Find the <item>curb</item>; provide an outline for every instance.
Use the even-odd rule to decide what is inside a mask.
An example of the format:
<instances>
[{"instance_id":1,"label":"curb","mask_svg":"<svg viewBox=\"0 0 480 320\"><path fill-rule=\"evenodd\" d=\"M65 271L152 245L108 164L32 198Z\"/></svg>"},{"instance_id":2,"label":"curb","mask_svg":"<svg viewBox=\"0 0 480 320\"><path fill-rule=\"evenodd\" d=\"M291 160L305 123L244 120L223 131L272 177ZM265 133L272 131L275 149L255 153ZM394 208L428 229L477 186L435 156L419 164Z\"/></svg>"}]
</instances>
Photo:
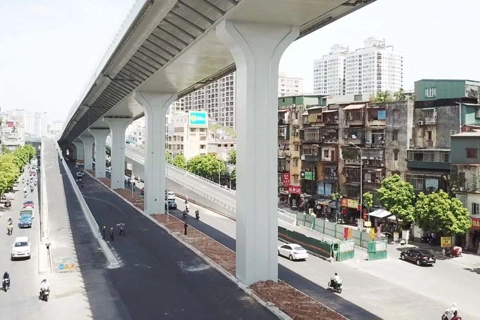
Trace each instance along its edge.
<instances>
[{"instance_id":1,"label":"curb","mask_svg":"<svg viewBox=\"0 0 480 320\"><path fill-rule=\"evenodd\" d=\"M119 197L142 215L163 229L174 238L183 245L200 257L213 268L235 284L246 293L280 319L285 320L293 320L292 318L270 303L263 300L251 290L248 286L244 284L203 253L177 235L172 231L150 216L151 215L146 214L114 190L108 187L94 176L87 172L85 172L112 193ZM208 237L207 235L197 229L194 230ZM174 219L181 221L173 215L169 215ZM233 251L222 244L216 241L218 243L227 249Z\"/></svg>"}]
</instances>

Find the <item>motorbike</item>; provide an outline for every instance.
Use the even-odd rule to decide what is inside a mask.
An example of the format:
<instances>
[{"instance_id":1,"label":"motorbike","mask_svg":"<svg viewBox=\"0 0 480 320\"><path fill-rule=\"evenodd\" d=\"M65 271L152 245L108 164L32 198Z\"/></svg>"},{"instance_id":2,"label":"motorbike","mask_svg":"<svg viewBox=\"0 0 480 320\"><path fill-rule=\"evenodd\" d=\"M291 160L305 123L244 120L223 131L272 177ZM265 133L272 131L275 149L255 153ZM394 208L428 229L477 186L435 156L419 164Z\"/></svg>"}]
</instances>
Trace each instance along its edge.
<instances>
[{"instance_id":1,"label":"motorbike","mask_svg":"<svg viewBox=\"0 0 480 320\"><path fill-rule=\"evenodd\" d=\"M50 290L48 289L41 289L39 295L39 299L44 301L47 302L49 297Z\"/></svg>"},{"instance_id":2,"label":"motorbike","mask_svg":"<svg viewBox=\"0 0 480 320\"><path fill-rule=\"evenodd\" d=\"M4 292L8 292L7 291L10 287L10 279L8 278L4 279L3 278L2 285Z\"/></svg>"},{"instance_id":3,"label":"motorbike","mask_svg":"<svg viewBox=\"0 0 480 320\"><path fill-rule=\"evenodd\" d=\"M119 230L119 235L125 235L125 225L124 223L121 223L117 224L117 226Z\"/></svg>"},{"instance_id":4,"label":"motorbike","mask_svg":"<svg viewBox=\"0 0 480 320\"><path fill-rule=\"evenodd\" d=\"M7 226L7 235L9 235L9 236L13 234L13 227L14 226L11 225Z\"/></svg>"},{"instance_id":5,"label":"motorbike","mask_svg":"<svg viewBox=\"0 0 480 320\"><path fill-rule=\"evenodd\" d=\"M455 247L447 248L443 248L442 251L443 255L450 258L459 257L463 256L462 255L462 248L457 246L453 246Z\"/></svg>"},{"instance_id":6,"label":"motorbike","mask_svg":"<svg viewBox=\"0 0 480 320\"><path fill-rule=\"evenodd\" d=\"M342 291L342 284L340 283L338 283L332 279L331 279L328 284L328 288L333 290L334 291L338 293L341 293Z\"/></svg>"},{"instance_id":7,"label":"motorbike","mask_svg":"<svg viewBox=\"0 0 480 320\"><path fill-rule=\"evenodd\" d=\"M188 211L184 210L182 216L183 214L183 219L186 219L187 217L187 212Z\"/></svg>"},{"instance_id":8,"label":"motorbike","mask_svg":"<svg viewBox=\"0 0 480 320\"><path fill-rule=\"evenodd\" d=\"M196 220L199 220L200 219L200 215L199 210L196 210L195 212L195 216Z\"/></svg>"}]
</instances>

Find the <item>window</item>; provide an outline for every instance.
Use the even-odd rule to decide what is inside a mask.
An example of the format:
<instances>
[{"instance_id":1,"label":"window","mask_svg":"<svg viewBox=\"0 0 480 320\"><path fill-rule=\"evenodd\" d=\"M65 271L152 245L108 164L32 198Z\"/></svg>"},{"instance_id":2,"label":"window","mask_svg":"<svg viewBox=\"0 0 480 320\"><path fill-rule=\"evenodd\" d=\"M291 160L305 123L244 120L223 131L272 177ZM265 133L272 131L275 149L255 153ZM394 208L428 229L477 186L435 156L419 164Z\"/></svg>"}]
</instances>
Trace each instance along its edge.
<instances>
[{"instance_id":1,"label":"window","mask_svg":"<svg viewBox=\"0 0 480 320\"><path fill-rule=\"evenodd\" d=\"M472 208L471 213L472 215L476 215L480 214L480 203L472 203Z\"/></svg>"},{"instance_id":2,"label":"window","mask_svg":"<svg viewBox=\"0 0 480 320\"><path fill-rule=\"evenodd\" d=\"M474 148L466 148L466 158L469 159L476 159L477 157L478 149Z\"/></svg>"},{"instance_id":3,"label":"window","mask_svg":"<svg viewBox=\"0 0 480 320\"><path fill-rule=\"evenodd\" d=\"M294 151L299 151L299 146L300 145L296 144L294 146Z\"/></svg>"},{"instance_id":4,"label":"window","mask_svg":"<svg viewBox=\"0 0 480 320\"><path fill-rule=\"evenodd\" d=\"M432 131L426 131L427 140L430 140L431 142L432 138Z\"/></svg>"},{"instance_id":5,"label":"window","mask_svg":"<svg viewBox=\"0 0 480 320\"><path fill-rule=\"evenodd\" d=\"M323 156L325 158L329 158L329 150L328 149L324 149L323 152L324 153Z\"/></svg>"},{"instance_id":6,"label":"window","mask_svg":"<svg viewBox=\"0 0 480 320\"><path fill-rule=\"evenodd\" d=\"M392 141L398 141L398 130L394 130L392 133Z\"/></svg>"},{"instance_id":7,"label":"window","mask_svg":"<svg viewBox=\"0 0 480 320\"><path fill-rule=\"evenodd\" d=\"M294 158L296 159L293 159L293 164L291 164L295 167L299 166L298 165L298 158Z\"/></svg>"},{"instance_id":8,"label":"window","mask_svg":"<svg viewBox=\"0 0 480 320\"><path fill-rule=\"evenodd\" d=\"M293 184L298 184L299 182L299 176L297 175L293 175Z\"/></svg>"},{"instance_id":9,"label":"window","mask_svg":"<svg viewBox=\"0 0 480 320\"><path fill-rule=\"evenodd\" d=\"M398 155L399 151L398 149L394 149L393 151L394 157L394 161L398 161Z\"/></svg>"}]
</instances>

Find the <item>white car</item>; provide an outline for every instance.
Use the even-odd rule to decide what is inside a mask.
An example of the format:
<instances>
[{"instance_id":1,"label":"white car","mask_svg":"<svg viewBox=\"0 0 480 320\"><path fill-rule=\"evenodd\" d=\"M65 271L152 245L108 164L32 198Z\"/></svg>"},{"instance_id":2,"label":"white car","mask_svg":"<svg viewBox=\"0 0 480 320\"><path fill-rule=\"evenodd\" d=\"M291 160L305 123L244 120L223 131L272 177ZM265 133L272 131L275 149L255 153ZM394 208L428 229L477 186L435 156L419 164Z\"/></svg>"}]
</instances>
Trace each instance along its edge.
<instances>
[{"instance_id":1,"label":"white car","mask_svg":"<svg viewBox=\"0 0 480 320\"><path fill-rule=\"evenodd\" d=\"M286 244L278 247L278 254L285 257L289 258L291 260L306 260L308 257L308 253L306 249L305 249L301 246L297 244L289 243L291 244Z\"/></svg>"},{"instance_id":2,"label":"white car","mask_svg":"<svg viewBox=\"0 0 480 320\"><path fill-rule=\"evenodd\" d=\"M30 258L31 256L31 248L29 238L25 236L21 237L19 237L15 238L15 240L12 246L11 258L12 260L16 258Z\"/></svg>"}]
</instances>

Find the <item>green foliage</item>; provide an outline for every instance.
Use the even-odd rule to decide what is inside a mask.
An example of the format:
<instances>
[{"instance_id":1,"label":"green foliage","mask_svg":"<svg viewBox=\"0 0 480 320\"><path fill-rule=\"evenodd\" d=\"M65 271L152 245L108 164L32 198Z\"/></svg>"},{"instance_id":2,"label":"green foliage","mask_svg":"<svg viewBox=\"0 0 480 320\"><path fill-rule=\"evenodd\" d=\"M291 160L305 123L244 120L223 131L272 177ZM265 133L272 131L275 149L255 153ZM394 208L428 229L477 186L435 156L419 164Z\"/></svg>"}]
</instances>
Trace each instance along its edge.
<instances>
[{"instance_id":1,"label":"green foliage","mask_svg":"<svg viewBox=\"0 0 480 320\"><path fill-rule=\"evenodd\" d=\"M173 164L173 157L171 152L167 151L165 157L166 162L170 164Z\"/></svg>"},{"instance_id":2,"label":"green foliage","mask_svg":"<svg viewBox=\"0 0 480 320\"><path fill-rule=\"evenodd\" d=\"M335 192L331 194L332 201L333 200L341 200L339 199L343 198L344 195L339 192Z\"/></svg>"},{"instance_id":3,"label":"green foliage","mask_svg":"<svg viewBox=\"0 0 480 320\"><path fill-rule=\"evenodd\" d=\"M376 95L372 95L370 98L370 101L374 103L381 103L392 102L393 100L393 98L390 92L388 91L379 91Z\"/></svg>"},{"instance_id":4,"label":"green foliage","mask_svg":"<svg viewBox=\"0 0 480 320\"><path fill-rule=\"evenodd\" d=\"M230 175L230 178L232 182L235 181L236 181L236 169L233 169L233 170Z\"/></svg>"},{"instance_id":5,"label":"green foliage","mask_svg":"<svg viewBox=\"0 0 480 320\"><path fill-rule=\"evenodd\" d=\"M228 157L228 163L232 164L236 164L236 150L233 150L229 152Z\"/></svg>"},{"instance_id":6,"label":"green foliage","mask_svg":"<svg viewBox=\"0 0 480 320\"><path fill-rule=\"evenodd\" d=\"M365 192L362 197L363 203L368 209L372 208L373 204L373 194L369 192Z\"/></svg>"},{"instance_id":7,"label":"green foliage","mask_svg":"<svg viewBox=\"0 0 480 320\"><path fill-rule=\"evenodd\" d=\"M383 180L381 184L381 188L377 191L380 203L384 208L392 213L399 219L403 220L404 223L409 224L414 223L415 206L414 208L415 198L414 187L409 183L402 180L399 175L394 175Z\"/></svg>"},{"instance_id":8,"label":"green foliage","mask_svg":"<svg viewBox=\"0 0 480 320\"><path fill-rule=\"evenodd\" d=\"M216 177L218 177L219 171L221 175L226 172L226 168L225 164L221 161L217 159L215 155L210 154L208 155L199 155L192 158L187 162L187 169L188 171L198 175L212 180Z\"/></svg>"},{"instance_id":9,"label":"green foliage","mask_svg":"<svg viewBox=\"0 0 480 320\"><path fill-rule=\"evenodd\" d=\"M442 190L438 192L434 192L427 195L422 192L418 196L415 211L416 221L423 230L436 231L440 231L446 234L451 235L465 234L471 226L471 221L469 212L457 198L450 198L449 195Z\"/></svg>"},{"instance_id":10,"label":"green foliage","mask_svg":"<svg viewBox=\"0 0 480 320\"><path fill-rule=\"evenodd\" d=\"M403 88L400 89L400 90L394 93L394 100L397 101L405 101L407 98L405 92Z\"/></svg>"},{"instance_id":11,"label":"green foliage","mask_svg":"<svg viewBox=\"0 0 480 320\"><path fill-rule=\"evenodd\" d=\"M2 174L0 174L0 195L2 195L6 193L9 189L9 187L8 178Z\"/></svg>"},{"instance_id":12,"label":"green foliage","mask_svg":"<svg viewBox=\"0 0 480 320\"><path fill-rule=\"evenodd\" d=\"M185 170L186 168L187 170L187 162L183 154L177 154L173 162L173 165L177 167Z\"/></svg>"}]
</instances>

